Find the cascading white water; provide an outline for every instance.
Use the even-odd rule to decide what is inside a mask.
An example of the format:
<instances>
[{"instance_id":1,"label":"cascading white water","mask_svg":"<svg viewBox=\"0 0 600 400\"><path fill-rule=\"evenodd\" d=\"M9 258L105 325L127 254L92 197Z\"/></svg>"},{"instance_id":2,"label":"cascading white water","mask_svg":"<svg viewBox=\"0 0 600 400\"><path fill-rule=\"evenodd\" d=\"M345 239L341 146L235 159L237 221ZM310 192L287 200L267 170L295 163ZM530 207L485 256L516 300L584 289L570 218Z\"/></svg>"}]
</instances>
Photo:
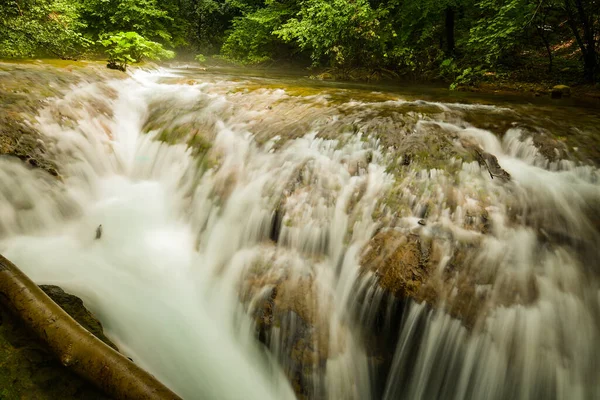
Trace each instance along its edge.
<instances>
[{"instance_id":1,"label":"cascading white water","mask_svg":"<svg viewBox=\"0 0 600 400\"><path fill-rule=\"evenodd\" d=\"M94 93L94 86L79 88L55 107L76 113L77 128L64 129L49 110L39 118L40 130L53 139L61 160L65 161L64 185L51 184L43 174L26 170L11 160L2 160L2 193L22 198L28 205L27 210L12 208L5 201L6 213L2 251L36 281L57 284L82 297L91 310L104 322L107 333L112 336L124 352L185 398L293 398L289 385L277 374L267 374L268 362L257 346L239 341L232 316L236 307L235 298L221 292L208 302L207 298L214 289L210 266L210 255L195 252L195 235L183 212L186 175L195 164L184 146L166 146L142 136L140 131L146 109L147 96L157 89L144 74L118 88L119 96L114 100L106 100L112 105L113 117L96 116L69 103ZM97 224L104 225L101 240L93 240ZM114 138L108 137L104 126Z\"/></svg>"},{"instance_id":2,"label":"cascading white water","mask_svg":"<svg viewBox=\"0 0 600 400\"><path fill-rule=\"evenodd\" d=\"M497 155L499 162L512 176L511 186L498 187L491 181L479 181L485 185L494 232L480 239L480 248L470 270L476 280L486 281L477 285L478 294L487 299L488 309L479 322L479 326L471 332L444 313L429 310L422 305L410 305L399 341L391 374L402 378L388 381L384 398L426 399L430 398L465 399L591 399L600 397L599 374L600 346L597 342L599 315L597 270L600 254L596 244L600 242L599 233L588 216L589 209L596 209L600 203L600 191L597 168L580 167L568 162L552 165L540 161L540 156L531 144L518 141L516 130L509 130L502 143L489 132L470 128L465 129L450 125L445 128L457 131L460 136L478 141L484 149ZM517 221L511 219L512 207L518 210ZM469 172L470 166L463 166L462 175ZM438 267L441 272L448 265L443 262ZM535 164L542 164L550 169L541 168ZM551 235L567 242L562 243Z\"/></svg>"},{"instance_id":3,"label":"cascading white water","mask_svg":"<svg viewBox=\"0 0 600 400\"><path fill-rule=\"evenodd\" d=\"M37 122L61 168L62 183L9 159L0 159L0 251L38 283L56 284L82 298L123 352L186 399L292 399L295 378L308 398L367 399L380 392L385 399L474 398L592 398L600 396L596 375L600 351L595 339L600 331L600 294L597 278L586 263L597 261L599 234L588 213L600 204L598 170L565 162L551 164L514 128L500 141L490 133L459 122L461 109L481 108L490 112L507 111L488 106L396 101L373 103L349 101L336 108L325 94L295 97L282 90L245 90L243 84L220 80L181 85L177 73L138 72L128 80L110 83L116 98L100 98L95 85L82 85L41 112ZM434 274L445 275L452 248L460 244L476 246L468 268L485 311L471 330L442 311L408 302L384 389L375 390L370 352L363 342L363 320L354 318L355 308L376 308L384 295L372 275L361 272L360 255L379 225L373 217L387 191L395 185L413 215L400 215L392 229L418 235L424 240L440 240L444 252ZM385 172L398 156L375 141L365 108L416 106L440 108L437 122L418 114L414 130L438 129L495 155L513 180L503 185L477 163L449 161L455 171L409 169L397 178ZM202 167L185 144L168 145L155 139L177 125L189 124L212 140ZM287 311L280 324L269 329L268 351L254 339L258 306L278 290L277 306ZM464 215L485 208L493 224L489 236L467 229ZM359 293L373 291L372 304L361 304ZM358 134L343 125L348 121L365 127ZM418 214L428 208L427 225L420 225ZM163 126L144 128L154 115ZM103 224L102 239L94 240L95 228ZM459 206L448 207L450 190ZM293 105L276 113L278 103ZM536 295L528 299L531 284Z\"/></svg>"}]
</instances>

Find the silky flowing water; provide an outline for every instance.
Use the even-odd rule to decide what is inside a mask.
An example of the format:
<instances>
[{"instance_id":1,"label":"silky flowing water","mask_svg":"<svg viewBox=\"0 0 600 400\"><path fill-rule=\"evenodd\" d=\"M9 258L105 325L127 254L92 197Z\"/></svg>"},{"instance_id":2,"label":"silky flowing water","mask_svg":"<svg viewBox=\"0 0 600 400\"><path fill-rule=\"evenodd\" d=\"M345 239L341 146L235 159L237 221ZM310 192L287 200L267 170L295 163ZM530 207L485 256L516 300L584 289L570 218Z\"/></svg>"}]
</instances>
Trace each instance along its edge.
<instances>
[{"instance_id":1,"label":"silky flowing water","mask_svg":"<svg viewBox=\"0 0 600 400\"><path fill-rule=\"evenodd\" d=\"M516 120L528 117L524 109L508 105L470 104L335 86L277 85L277 79L261 80L178 70L133 73L129 79L100 84L82 84L40 110L35 123L61 170L61 180L9 158L0 158L0 251L39 284L55 284L82 298L123 352L185 399L288 399L301 392L309 398L348 399L600 399L600 303L599 268L600 173L593 165L543 155ZM377 274L361 267L361 256L375 234L392 231L435 246L431 276L442 282L435 301L396 299L379 285ZM511 180L498 179L480 162L460 159L431 141L412 150L409 138L445 135L458 147L467 142L494 156ZM478 311L471 320L451 311L465 284L471 288L468 301ZM265 301L278 292L287 298L266 303L288 311L278 320L264 310ZM488 131L487 119L507 123L500 134ZM465 253L461 269L455 271L457 248ZM436 154L436 163L413 161L429 153ZM271 318L269 332L261 332L257 321ZM387 338L383 351L374 352L372 342ZM95 240L96 226L103 224L102 238ZM486 222L485 230L473 220Z\"/></svg>"}]
</instances>

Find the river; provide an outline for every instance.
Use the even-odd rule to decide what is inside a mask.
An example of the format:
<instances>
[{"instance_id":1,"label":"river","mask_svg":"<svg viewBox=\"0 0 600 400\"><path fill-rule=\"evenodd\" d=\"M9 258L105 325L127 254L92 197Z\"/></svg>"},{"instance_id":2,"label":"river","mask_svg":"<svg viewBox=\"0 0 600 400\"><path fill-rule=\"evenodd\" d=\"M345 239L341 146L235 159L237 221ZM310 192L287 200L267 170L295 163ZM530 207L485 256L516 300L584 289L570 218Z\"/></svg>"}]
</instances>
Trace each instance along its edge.
<instances>
[{"instance_id":1,"label":"river","mask_svg":"<svg viewBox=\"0 0 600 400\"><path fill-rule=\"evenodd\" d=\"M34 123L60 169L60 180L11 158L0 158L0 251L39 284L54 284L82 298L120 350L186 399L465 399L600 399L600 263L600 182L599 163L600 111L590 105L446 93L434 88L410 88L315 82L299 75L179 68L132 72L129 79L110 81L108 92L96 83L82 83L40 109ZM99 224L103 235L94 238Z\"/></svg>"}]
</instances>

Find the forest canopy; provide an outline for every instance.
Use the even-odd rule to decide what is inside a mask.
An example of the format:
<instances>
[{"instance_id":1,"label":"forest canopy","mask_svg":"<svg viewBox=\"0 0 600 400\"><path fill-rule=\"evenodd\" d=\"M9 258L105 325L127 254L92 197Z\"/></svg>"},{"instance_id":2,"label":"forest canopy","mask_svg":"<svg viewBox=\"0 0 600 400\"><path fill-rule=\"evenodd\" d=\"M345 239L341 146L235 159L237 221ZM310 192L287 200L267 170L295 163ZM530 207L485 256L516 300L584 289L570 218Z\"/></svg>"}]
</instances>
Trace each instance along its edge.
<instances>
[{"instance_id":1,"label":"forest canopy","mask_svg":"<svg viewBox=\"0 0 600 400\"><path fill-rule=\"evenodd\" d=\"M178 57L192 59L197 55L215 56L246 64L285 60L344 71L361 68L417 78L467 82L491 71L533 70L540 65L549 76L569 75L586 82L598 81L600 74L600 0L241 0L4 0L0 5L0 58L47 56L73 59L105 55L109 58L122 51L119 46L141 46L147 50L138 54L150 59L172 58L174 50ZM123 63L139 61L145 57L126 57L119 53Z\"/></svg>"}]
</instances>

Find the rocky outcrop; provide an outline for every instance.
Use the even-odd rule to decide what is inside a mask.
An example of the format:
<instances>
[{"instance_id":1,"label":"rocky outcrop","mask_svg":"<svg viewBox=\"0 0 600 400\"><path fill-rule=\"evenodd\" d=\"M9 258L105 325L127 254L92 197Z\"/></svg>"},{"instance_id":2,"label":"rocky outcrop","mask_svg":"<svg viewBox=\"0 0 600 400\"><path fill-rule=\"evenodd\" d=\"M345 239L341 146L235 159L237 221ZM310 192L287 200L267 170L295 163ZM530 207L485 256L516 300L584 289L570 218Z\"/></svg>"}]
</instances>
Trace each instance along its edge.
<instances>
[{"instance_id":1,"label":"rocky outcrop","mask_svg":"<svg viewBox=\"0 0 600 400\"><path fill-rule=\"evenodd\" d=\"M428 263L429 249L421 244L419 237L415 235L406 235L393 229L378 232L367 245L361 259L361 264L364 270L373 272L377 278L380 287L398 297L408 297L416 299L423 298L423 286L430 276L430 267Z\"/></svg>"},{"instance_id":2,"label":"rocky outcrop","mask_svg":"<svg viewBox=\"0 0 600 400\"><path fill-rule=\"evenodd\" d=\"M323 386L314 380L322 378L327 360L334 349L344 345L342 336L332 347L330 340L329 314L319 301L314 281L310 278L294 277L262 277L254 276L247 279L242 290L242 303L251 306L250 313L255 323L256 337L269 348L276 349L276 355L282 358L281 365L295 392L299 398L319 398L323 394L314 392Z\"/></svg>"},{"instance_id":3,"label":"rocky outcrop","mask_svg":"<svg viewBox=\"0 0 600 400\"><path fill-rule=\"evenodd\" d=\"M43 169L54 176L59 176L60 169L52 155L48 152L45 138L33 128L35 117L41 108L45 107L51 98L60 98L71 89L72 85L78 84L84 81L90 82L98 82L110 78L124 78L106 72L93 63L74 62L70 63L59 62L55 65L47 63L24 63L20 64L0 62L0 157L4 156L17 157L31 167Z\"/></svg>"},{"instance_id":4,"label":"rocky outcrop","mask_svg":"<svg viewBox=\"0 0 600 400\"><path fill-rule=\"evenodd\" d=\"M56 164L48 157L45 145L37 131L29 126L19 121L8 113L0 115L0 155L17 157L33 168L41 168L54 176L58 176L58 172Z\"/></svg>"},{"instance_id":5,"label":"rocky outcrop","mask_svg":"<svg viewBox=\"0 0 600 400\"><path fill-rule=\"evenodd\" d=\"M510 180L511 177L510 174L503 169L502 168L499 163L497 157L490 153L480 151L476 151L479 158L480 165L485 166L489 173L492 179L497 178L506 181Z\"/></svg>"}]
</instances>

